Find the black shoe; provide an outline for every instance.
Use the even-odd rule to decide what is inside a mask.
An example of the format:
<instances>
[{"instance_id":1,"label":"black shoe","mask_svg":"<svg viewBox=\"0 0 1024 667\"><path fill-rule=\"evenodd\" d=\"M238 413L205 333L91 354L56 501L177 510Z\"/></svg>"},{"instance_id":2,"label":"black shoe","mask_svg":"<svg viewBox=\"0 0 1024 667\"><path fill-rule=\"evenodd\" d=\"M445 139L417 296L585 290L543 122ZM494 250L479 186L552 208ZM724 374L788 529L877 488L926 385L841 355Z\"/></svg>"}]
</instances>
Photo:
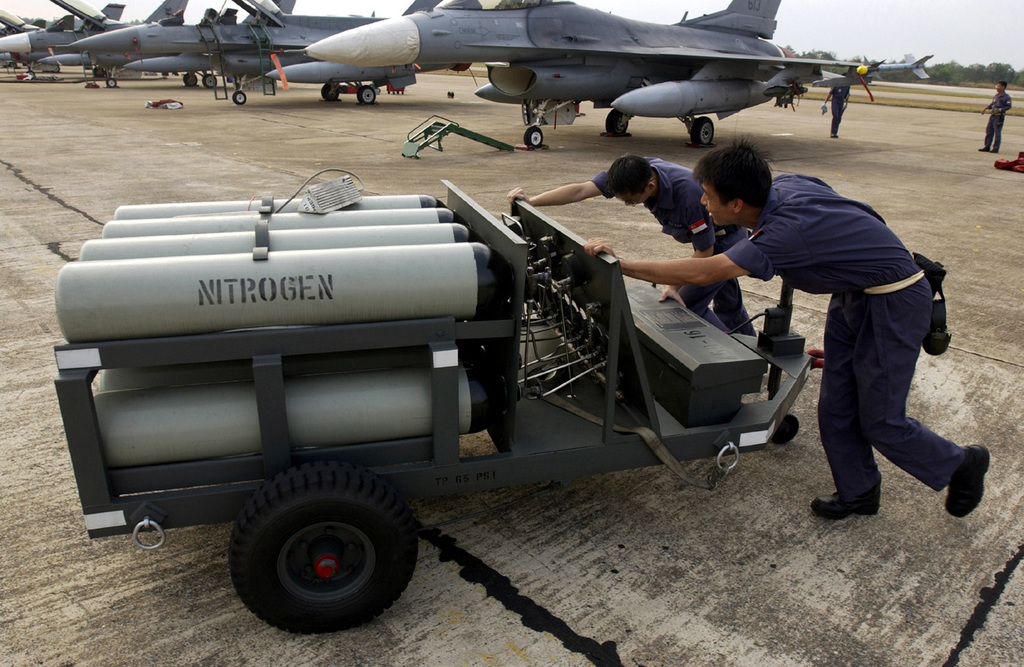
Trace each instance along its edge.
<instances>
[{"instance_id":1,"label":"black shoe","mask_svg":"<svg viewBox=\"0 0 1024 667\"><path fill-rule=\"evenodd\" d=\"M828 519L842 519L854 513L864 515L874 515L878 513L880 504L880 490L881 482L879 481L875 486L847 503L839 499L838 493L827 496L819 496L812 501L811 507L815 514Z\"/></svg>"},{"instance_id":2,"label":"black shoe","mask_svg":"<svg viewBox=\"0 0 1024 667\"><path fill-rule=\"evenodd\" d=\"M838 135L836 134L832 134L831 133L830 138L838 138Z\"/></svg>"},{"instance_id":3,"label":"black shoe","mask_svg":"<svg viewBox=\"0 0 1024 667\"><path fill-rule=\"evenodd\" d=\"M953 474L948 487L946 506L947 511L952 515L958 517L964 517L976 508L982 498L984 490L984 477L989 467L990 457L988 450L982 446L972 445L965 448L965 459Z\"/></svg>"},{"instance_id":4,"label":"black shoe","mask_svg":"<svg viewBox=\"0 0 1024 667\"><path fill-rule=\"evenodd\" d=\"M998 154L1000 152L997 150L991 150L990 152L994 154Z\"/></svg>"},{"instance_id":5,"label":"black shoe","mask_svg":"<svg viewBox=\"0 0 1024 667\"><path fill-rule=\"evenodd\" d=\"M991 152L989 147L983 147L977 150L979 150L979 152Z\"/></svg>"}]
</instances>

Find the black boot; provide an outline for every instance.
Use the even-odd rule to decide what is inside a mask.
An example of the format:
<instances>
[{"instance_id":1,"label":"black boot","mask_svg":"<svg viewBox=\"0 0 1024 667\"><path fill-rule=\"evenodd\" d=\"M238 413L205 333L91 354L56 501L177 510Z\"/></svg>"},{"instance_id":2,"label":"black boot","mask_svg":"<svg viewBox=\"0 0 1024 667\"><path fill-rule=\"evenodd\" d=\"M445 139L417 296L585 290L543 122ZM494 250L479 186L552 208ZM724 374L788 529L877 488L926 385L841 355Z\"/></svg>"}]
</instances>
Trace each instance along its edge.
<instances>
[{"instance_id":1,"label":"black boot","mask_svg":"<svg viewBox=\"0 0 1024 667\"><path fill-rule=\"evenodd\" d=\"M811 508L816 514L822 517L836 520L845 518L851 514L874 515L878 513L880 502L880 480L873 488L849 501L841 501L837 493L827 496L819 496L812 501Z\"/></svg>"},{"instance_id":2,"label":"black boot","mask_svg":"<svg viewBox=\"0 0 1024 667\"><path fill-rule=\"evenodd\" d=\"M964 517L976 508L982 498L984 490L984 477L989 467L990 457L988 450L982 446L972 445L965 448L965 459L953 474L948 487L946 506L947 511L952 515L958 517Z\"/></svg>"}]
</instances>

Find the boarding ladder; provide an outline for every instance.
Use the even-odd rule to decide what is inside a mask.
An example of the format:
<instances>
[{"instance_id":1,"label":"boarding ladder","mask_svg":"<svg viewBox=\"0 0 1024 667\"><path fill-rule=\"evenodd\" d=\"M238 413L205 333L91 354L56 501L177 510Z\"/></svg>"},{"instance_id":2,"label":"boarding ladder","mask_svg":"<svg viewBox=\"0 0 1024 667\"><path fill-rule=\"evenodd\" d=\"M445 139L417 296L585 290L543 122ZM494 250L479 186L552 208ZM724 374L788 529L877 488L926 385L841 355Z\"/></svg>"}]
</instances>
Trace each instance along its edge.
<instances>
[{"instance_id":1,"label":"boarding ladder","mask_svg":"<svg viewBox=\"0 0 1024 667\"><path fill-rule=\"evenodd\" d=\"M276 81L266 76L266 72L275 69L271 56L274 47L272 37L264 23L260 22L248 23L253 41L257 48L260 67L259 76L263 94L272 96L276 96Z\"/></svg>"},{"instance_id":2,"label":"boarding ladder","mask_svg":"<svg viewBox=\"0 0 1024 667\"><path fill-rule=\"evenodd\" d=\"M457 123L435 114L407 134L407 140L404 145L402 153L403 157L418 158L419 150L429 147L439 151L443 151L441 140L450 134L456 134L485 144L504 151L514 151L514 146L462 127Z\"/></svg>"},{"instance_id":3,"label":"boarding ladder","mask_svg":"<svg viewBox=\"0 0 1024 667\"><path fill-rule=\"evenodd\" d=\"M210 71L218 74L219 84L214 86L215 100L229 100L229 93L227 87L227 78L224 67L223 48L216 29L216 25L208 19L204 19L196 26L198 30L200 39L202 41L210 62Z\"/></svg>"}]
</instances>

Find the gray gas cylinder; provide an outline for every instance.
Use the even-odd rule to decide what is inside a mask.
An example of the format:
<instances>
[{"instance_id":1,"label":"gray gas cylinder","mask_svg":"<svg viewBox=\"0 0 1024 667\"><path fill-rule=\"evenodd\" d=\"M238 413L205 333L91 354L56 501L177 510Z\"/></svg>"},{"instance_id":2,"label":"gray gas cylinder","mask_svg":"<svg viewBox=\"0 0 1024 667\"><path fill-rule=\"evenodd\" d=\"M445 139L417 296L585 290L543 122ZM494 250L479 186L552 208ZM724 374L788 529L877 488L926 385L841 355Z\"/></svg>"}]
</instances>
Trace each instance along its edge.
<instances>
[{"instance_id":1,"label":"gray gas cylinder","mask_svg":"<svg viewBox=\"0 0 1024 667\"><path fill-rule=\"evenodd\" d=\"M508 296L509 272L498 254L478 242L441 245L270 252L266 261L255 261L247 254L232 254L75 262L65 265L58 274L55 293L57 319L66 340L70 343L206 333L241 328L286 325L322 325L447 316L467 320L489 311Z\"/></svg>"},{"instance_id":2,"label":"gray gas cylinder","mask_svg":"<svg viewBox=\"0 0 1024 667\"><path fill-rule=\"evenodd\" d=\"M261 198L256 197L247 200L191 202L132 205L122 205L115 210L114 219L132 219L174 217L175 216L258 211L261 205ZM390 196L363 196L360 201L347 206L344 210L362 210L412 208L433 208L438 206L437 198L427 195L392 195ZM283 212L294 212L299 210L302 197L296 197L286 204L287 197L276 197L272 208L275 212L284 203Z\"/></svg>"},{"instance_id":3,"label":"gray gas cylinder","mask_svg":"<svg viewBox=\"0 0 1024 667\"><path fill-rule=\"evenodd\" d=\"M432 209L393 209L344 211L321 214L296 212L271 215L268 220L268 228L272 230L325 228L449 223L454 221L453 213L449 209L436 208ZM103 238L236 232L253 230L260 216L256 213L241 212L226 214L139 219L111 220L104 225L102 234Z\"/></svg>"},{"instance_id":4,"label":"gray gas cylinder","mask_svg":"<svg viewBox=\"0 0 1024 667\"><path fill-rule=\"evenodd\" d=\"M283 229L269 231L269 247L271 252L299 250L407 245L424 245L463 242L469 241L469 232L462 224L443 224L329 228L319 229ZM255 232L251 231L94 239L84 243L80 250L79 259L84 261L242 253L252 253L255 243Z\"/></svg>"},{"instance_id":5,"label":"gray gas cylinder","mask_svg":"<svg viewBox=\"0 0 1024 667\"><path fill-rule=\"evenodd\" d=\"M102 392L94 396L105 461L112 468L215 458L256 453L261 449L255 389L251 382L231 382L217 384ZM433 433L431 371L427 368L405 368L366 372L285 378L286 415L291 443L294 448L332 446L424 436ZM487 425L474 417L486 411L474 402L486 401L480 390L471 388L465 371L459 371L459 433L482 429Z\"/></svg>"}]
</instances>

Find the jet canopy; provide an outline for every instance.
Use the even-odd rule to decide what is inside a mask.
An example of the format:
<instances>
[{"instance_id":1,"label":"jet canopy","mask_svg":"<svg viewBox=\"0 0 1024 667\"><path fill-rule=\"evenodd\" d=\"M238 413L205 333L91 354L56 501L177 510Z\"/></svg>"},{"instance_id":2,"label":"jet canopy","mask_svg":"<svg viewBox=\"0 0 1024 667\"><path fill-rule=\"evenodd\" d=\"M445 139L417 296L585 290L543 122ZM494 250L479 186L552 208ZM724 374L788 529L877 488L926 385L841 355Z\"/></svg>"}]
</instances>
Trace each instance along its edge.
<instances>
[{"instance_id":1,"label":"jet canopy","mask_svg":"<svg viewBox=\"0 0 1024 667\"><path fill-rule=\"evenodd\" d=\"M437 7L441 9L486 10L506 10L523 9L552 4L572 4L567 0L446 0Z\"/></svg>"}]
</instances>

